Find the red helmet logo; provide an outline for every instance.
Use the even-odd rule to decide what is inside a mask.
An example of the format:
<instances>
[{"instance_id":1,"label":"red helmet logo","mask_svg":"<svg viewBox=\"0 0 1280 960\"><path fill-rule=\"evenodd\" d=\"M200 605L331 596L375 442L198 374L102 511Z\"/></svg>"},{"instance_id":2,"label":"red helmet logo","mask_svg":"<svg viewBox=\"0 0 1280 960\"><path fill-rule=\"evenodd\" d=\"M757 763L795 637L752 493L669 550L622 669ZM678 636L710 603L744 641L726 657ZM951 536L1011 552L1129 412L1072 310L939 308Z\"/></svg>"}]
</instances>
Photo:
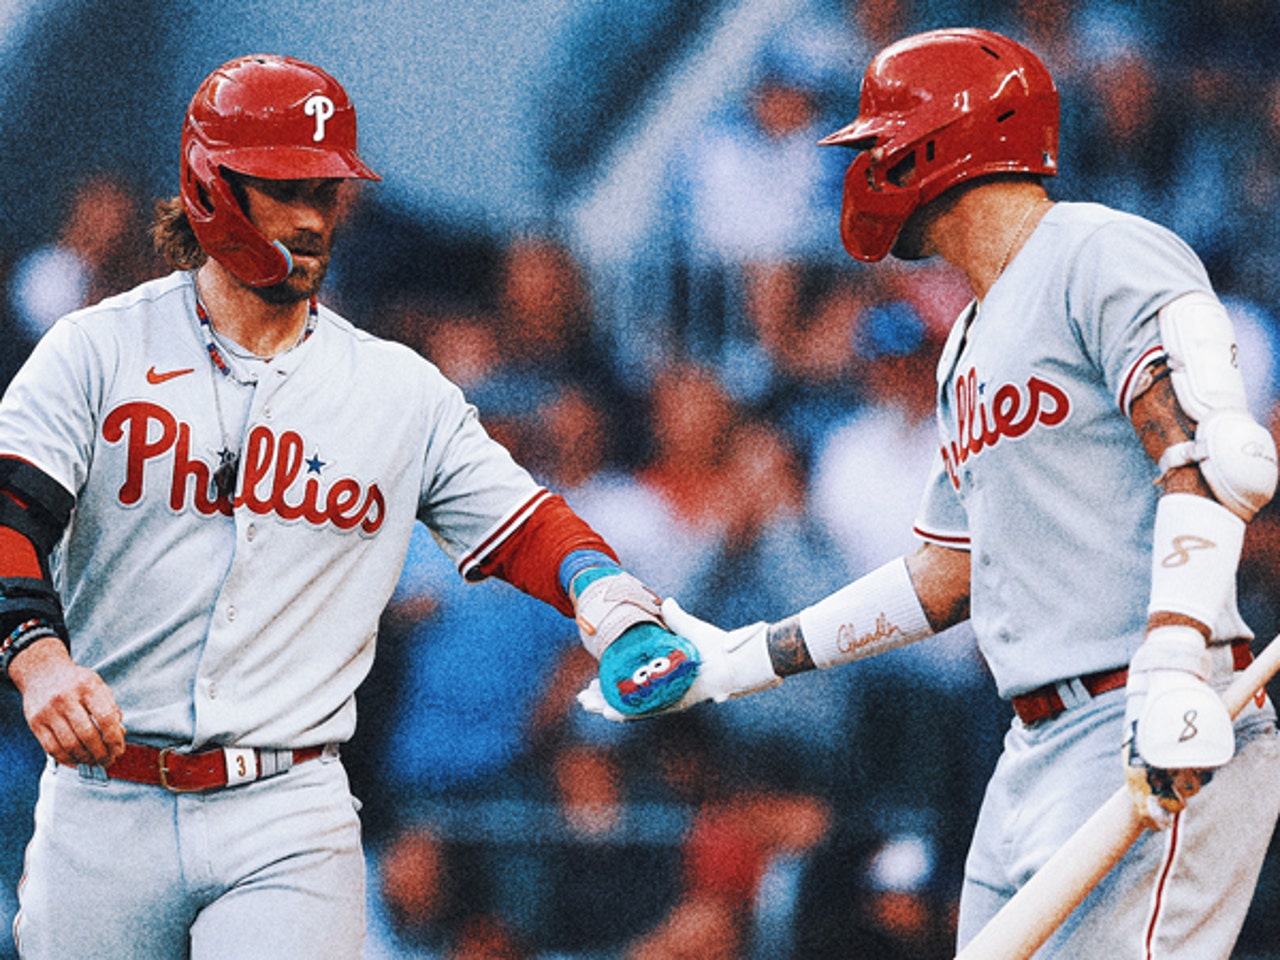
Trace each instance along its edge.
<instances>
[{"instance_id":1,"label":"red helmet logo","mask_svg":"<svg viewBox=\"0 0 1280 960\"><path fill-rule=\"evenodd\" d=\"M271 55L255 55L234 59L211 73L197 90L189 106L182 135L180 194L186 214L203 249L244 283L263 287L284 281L292 268L288 252L280 244L269 242L245 216L222 172L223 168L264 179L352 178L381 179L356 154L356 112L342 86L324 70L296 59Z\"/></svg>"},{"instance_id":2,"label":"red helmet logo","mask_svg":"<svg viewBox=\"0 0 1280 960\"><path fill-rule=\"evenodd\" d=\"M845 176L841 229L842 240L851 257L877 262L890 252L908 216L952 186L978 176L997 173L1057 174L1059 106L1057 89L1046 67L1029 49L999 34L974 28L929 31L892 44L874 57L862 83L858 119L819 142L823 145L849 146L864 151L851 165Z\"/></svg>"}]
</instances>

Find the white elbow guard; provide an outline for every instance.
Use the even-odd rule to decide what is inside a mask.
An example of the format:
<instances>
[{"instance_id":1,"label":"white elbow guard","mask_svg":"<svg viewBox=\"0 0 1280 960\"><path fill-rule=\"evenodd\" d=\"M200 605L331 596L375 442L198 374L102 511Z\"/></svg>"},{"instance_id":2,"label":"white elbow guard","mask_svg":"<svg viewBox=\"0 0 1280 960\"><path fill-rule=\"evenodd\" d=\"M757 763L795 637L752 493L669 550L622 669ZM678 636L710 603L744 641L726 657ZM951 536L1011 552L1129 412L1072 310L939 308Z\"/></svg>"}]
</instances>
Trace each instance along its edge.
<instances>
[{"instance_id":1,"label":"white elbow guard","mask_svg":"<svg viewBox=\"0 0 1280 960\"><path fill-rule=\"evenodd\" d=\"M1159 459L1160 473L1196 462L1211 490L1223 505L1247 522L1274 496L1277 482L1276 447L1269 431L1255 420L1248 411L1245 387L1236 359L1236 346L1231 321L1221 303L1208 293L1193 293L1179 298L1160 310L1158 319L1176 397L1186 413L1198 423L1194 439L1170 446Z\"/></svg>"},{"instance_id":2,"label":"white elbow guard","mask_svg":"<svg viewBox=\"0 0 1280 960\"><path fill-rule=\"evenodd\" d=\"M1223 409L1209 412L1197 425L1195 439L1172 445L1161 456L1158 467L1162 475L1174 468L1196 462L1206 483L1220 503L1247 522L1272 499L1277 485L1276 449L1271 434L1244 409Z\"/></svg>"}]
</instances>

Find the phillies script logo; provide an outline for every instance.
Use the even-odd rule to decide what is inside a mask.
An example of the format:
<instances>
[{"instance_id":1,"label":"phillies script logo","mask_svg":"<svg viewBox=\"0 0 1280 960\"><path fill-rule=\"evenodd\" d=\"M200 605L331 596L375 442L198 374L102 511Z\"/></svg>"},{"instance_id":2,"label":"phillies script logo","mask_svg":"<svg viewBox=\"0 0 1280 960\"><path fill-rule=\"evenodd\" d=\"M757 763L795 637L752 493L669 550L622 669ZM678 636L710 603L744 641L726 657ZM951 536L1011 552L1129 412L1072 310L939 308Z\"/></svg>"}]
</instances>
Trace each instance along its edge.
<instances>
[{"instance_id":1,"label":"phillies script logo","mask_svg":"<svg viewBox=\"0 0 1280 960\"><path fill-rule=\"evenodd\" d=\"M996 389L989 400L981 395L975 370L971 369L958 377L955 386L956 439L943 446L942 454L952 486L959 490L958 468L970 458L1005 439L1021 437L1038 424L1053 428L1064 422L1070 413L1070 398L1064 390L1051 382L1035 376L1029 378L1024 388L1007 382Z\"/></svg>"},{"instance_id":2,"label":"phillies script logo","mask_svg":"<svg viewBox=\"0 0 1280 960\"><path fill-rule=\"evenodd\" d=\"M157 404L139 401L122 404L107 415L101 430L108 443L127 442L127 465L125 481L118 493L119 502L127 507L139 502L143 495L144 467L148 461L172 453L174 463L168 504L177 513L190 503L200 515L230 514L240 507L260 515L274 514L287 521L302 520L317 526L329 523L339 530L359 529L366 534L376 533L385 519L385 501L377 484L370 484L366 491L356 479L343 477L323 490L318 476L307 476L300 491L289 492L307 464L302 436L290 430L277 436L265 426L257 426L249 433L244 452L244 473L240 491L234 498L212 495L211 467L190 454L190 427Z\"/></svg>"}]
</instances>

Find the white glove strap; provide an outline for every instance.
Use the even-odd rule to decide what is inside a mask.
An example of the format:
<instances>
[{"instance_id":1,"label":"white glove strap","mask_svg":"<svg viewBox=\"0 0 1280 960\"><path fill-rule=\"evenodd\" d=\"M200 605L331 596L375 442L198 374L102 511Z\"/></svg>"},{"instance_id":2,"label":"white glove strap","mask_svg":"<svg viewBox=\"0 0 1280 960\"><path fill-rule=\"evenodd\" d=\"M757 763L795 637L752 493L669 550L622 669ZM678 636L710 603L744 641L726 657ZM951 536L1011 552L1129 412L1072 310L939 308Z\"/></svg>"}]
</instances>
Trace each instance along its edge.
<instances>
[{"instance_id":1,"label":"white glove strap","mask_svg":"<svg viewBox=\"0 0 1280 960\"><path fill-rule=\"evenodd\" d=\"M1193 627L1177 625L1154 628L1131 659L1129 669L1130 677L1156 670L1175 670L1190 674L1202 681L1207 681L1211 671L1211 658L1201 634Z\"/></svg>"},{"instance_id":2,"label":"white glove strap","mask_svg":"<svg viewBox=\"0 0 1280 960\"><path fill-rule=\"evenodd\" d=\"M1193 494L1173 493L1161 497L1157 505L1154 534L1151 597L1148 612L1172 612L1191 617L1214 629L1235 611L1236 592L1236 573L1244 540L1245 522L1216 501ZM1213 639L1235 639L1218 636Z\"/></svg>"},{"instance_id":3,"label":"white glove strap","mask_svg":"<svg viewBox=\"0 0 1280 960\"><path fill-rule=\"evenodd\" d=\"M816 666L822 668L876 654L915 642L933 634L910 579L904 559L899 558L884 565L800 612L799 620L806 644Z\"/></svg>"},{"instance_id":4,"label":"white glove strap","mask_svg":"<svg viewBox=\"0 0 1280 960\"><path fill-rule=\"evenodd\" d=\"M631 626L646 622L662 626L659 597L634 576L625 571L600 577L589 584L575 600L575 612L581 640L585 648L598 660L605 649Z\"/></svg>"}]
</instances>

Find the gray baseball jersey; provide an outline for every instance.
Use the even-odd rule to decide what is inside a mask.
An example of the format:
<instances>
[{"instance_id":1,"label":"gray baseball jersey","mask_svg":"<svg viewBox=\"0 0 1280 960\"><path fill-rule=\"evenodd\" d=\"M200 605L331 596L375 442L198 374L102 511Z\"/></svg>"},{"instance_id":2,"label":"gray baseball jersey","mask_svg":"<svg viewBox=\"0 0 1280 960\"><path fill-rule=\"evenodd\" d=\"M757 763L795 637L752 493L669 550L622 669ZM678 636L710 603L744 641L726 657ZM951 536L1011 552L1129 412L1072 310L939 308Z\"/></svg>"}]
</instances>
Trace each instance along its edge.
<instances>
[{"instance_id":1,"label":"gray baseball jersey","mask_svg":"<svg viewBox=\"0 0 1280 960\"><path fill-rule=\"evenodd\" d=\"M1163 305L1190 291L1210 291L1209 279L1194 252L1172 233L1148 221L1093 204L1058 203L1048 212L1012 264L979 305L971 305L956 322L938 365L938 418L943 440L934 476L925 495L916 531L928 541L971 549L971 606L973 627L1001 694L1008 697L1054 681L1123 666L1145 636L1157 473L1127 417L1136 374L1161 352L1156 314Z\"/></svg>"},{"instance_id":2,"label":"gray baseball jersey","mask_svg":"<svg viewBox=\"0 0 1280 960\"><path fill-rule=\"evenodd\" d=\"M1211 289L1196 255L1180 239L1153 223L1093 204L1057 203L982 301L961 314L939 361L937 413L943 441L935 474L926 491L916 531L930 541L971 550L971 614L975 633L1002 696L1124 665L1145 637L1157 474L1128 417L1137 374L1162 353L1156 316L1161 306L1186 293ZM1258 785L1274 781L1280 758L1271 704L1252 704L1236 721L1237 755L1188 806L1173 829L1145 835L1036 956L1226 957L1249 905L1239 893L1255 884L1280 796L1257 797ZM959 908L958 944L963 947L1124 780L1119 757L1126 698L1120 689L1081 701L1050 723L1010 725L974 831ZM1233 669L1230 649L1216 647L1214 684L1225 684Z\"/></svg>"},{"instance_id":3,"label":"gray baseball jersey","mask_svg":"<svg viewBox=\"0 0 1280 960\"><path fill-rule=\"evenodd\" d=\"M76 661L101 673L121 706L131 739L164 746L218 744L287 748L346 741L354 731L354 692L371 665L377 620L398 579L414 520L420 517L464 573L505 538L547 493L483 429L461 392L413 350L366 334L321 306L312 336L270 362L251 357L224 340L217 343L230 375L214 366L198 321L193 276L179 271L60 320L40 342L0 403L0 453L29 460L76 496L75 513L53 562ZM222 449L243 451L235 501L217 497L210 482Z\"/></svg>"}]
</instances>

